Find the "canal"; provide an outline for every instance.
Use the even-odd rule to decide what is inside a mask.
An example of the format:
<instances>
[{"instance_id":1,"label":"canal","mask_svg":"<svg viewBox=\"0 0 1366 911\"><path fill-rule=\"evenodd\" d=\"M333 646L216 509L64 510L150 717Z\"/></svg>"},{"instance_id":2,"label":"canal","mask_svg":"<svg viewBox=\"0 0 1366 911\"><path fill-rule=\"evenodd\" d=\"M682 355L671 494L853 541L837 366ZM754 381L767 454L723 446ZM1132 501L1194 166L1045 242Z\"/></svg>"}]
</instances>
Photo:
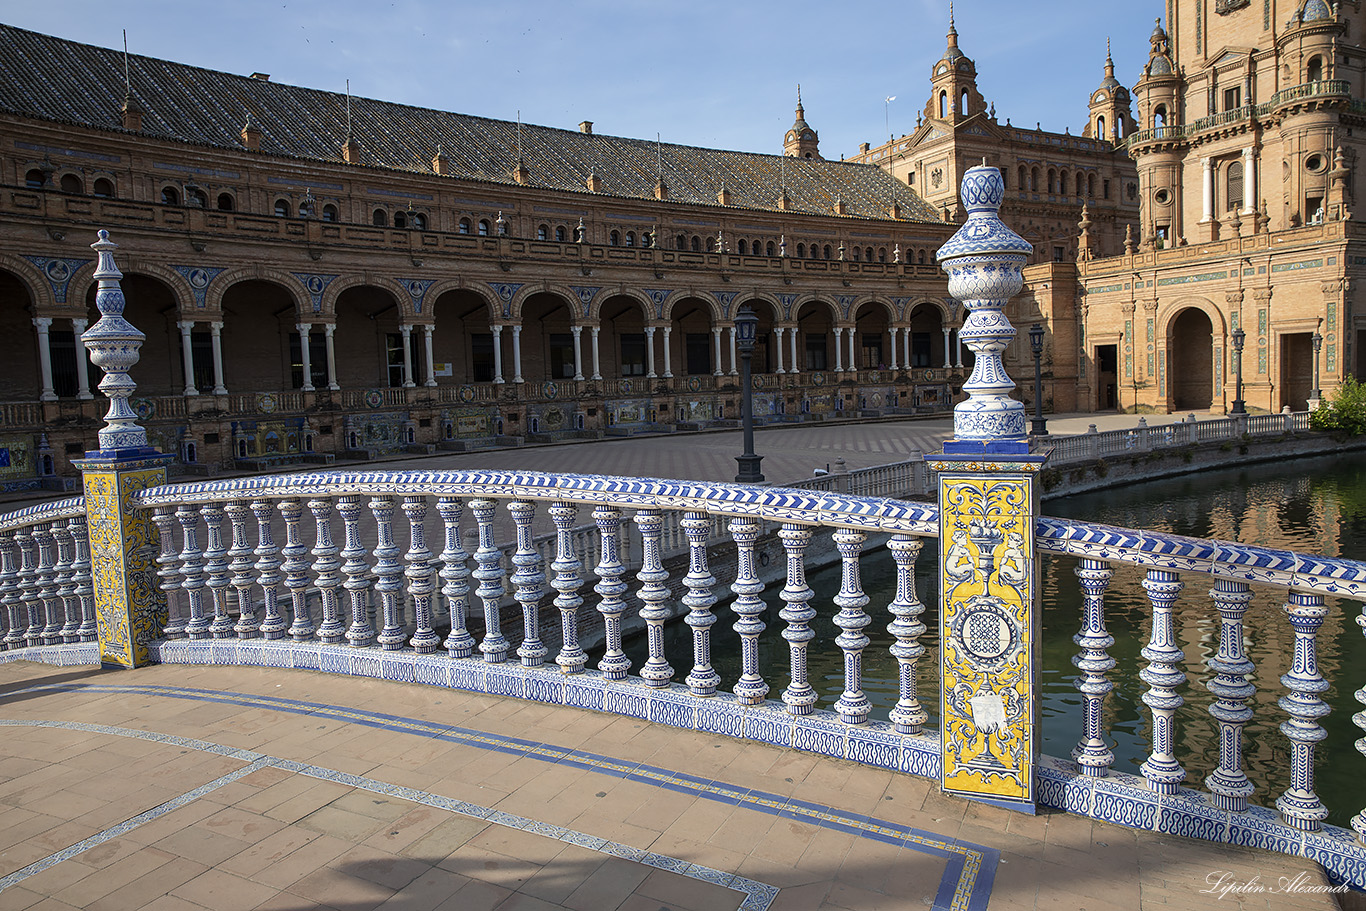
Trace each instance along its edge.
<instances>
[{"instance_id":1,"label":"canal","mask_svg":"<svg viewBox=\"0 0 1366 911\"><path fill-rule=\"evenodd\" d=\"M1145 483L1046 501L1042 512L1051 516L1366 560L1366 466L1358 454L1295 460ZM1329 823L1345 826L1366 804L1366 760L1353 746L1362 734L1350 717L1362 708L1352 694L1366 683L1366 642L1355 620L1361 609L1352 601L1329 599L1330 614L1318 637L1320 671L1332 686L1323 696L1333 712L1320 722L1329 734L1317 750L1316 789L1330 810ZM1257 787L1252 801L1270 807L1289 782L1289 747L1278 726L1289 717L1276 704L1285 691L1278 678L1289 669L1294 639L1280 593L1256 588L1245 619L1245 649L1255 664L1254 719L1245 727L1245 758L1249 777ZM1115 770L1137 774L1150 746L1140 651L1148 640L1151 610L1137 568L1118 567L1105 598L1107 627L1117 643L1109 650L1118 665L1108 676L1116 687L1105 702L1106 726L1116 755ZM1080 627L1082 600L1072 558L1044 556L1041 567L1044 614L1042 651L1043 753L1066 758L1081 735L1083 711L1071 658L1079 652L1072 639ZM1204 790L1204 780L1218 765L1218 727L1207 711L1213 699L1204 684L1213 676L1206 663L1218 650L1219 615L1208 594L1212 579L1188 575L1177 606L1176 631L1185 659L1184 707L1178 712L1177 755L1187 771L1187 785ZM884 720L898 699L897 664L889 652L887 605L895 598L895 567L885 548L866 554L860 564L872 622L865 630L872 642L864 653L864 688L873 704L873 717ZM835 641L833 594L840 588L839 565L810 573L809 584L819 594L808 658L810 678L824 708L831 709L843 690L843 657ZM921 640L928 650L920 662L921 699L935 728L938 722L937 546L928 540L917 563L917 586L929 632ZM760 641L761 666L775 701L788 683L789 651L782 633L780 584L765 592L767 628ZM728 689L740 674L739 638L731 628L735 617L723 601L713 631L713 663ZM680 681L690 669L691 629L678 621L667 629L666 651ZM636 669L649 657L643 636L625 646Z\"/></svg>"}]
</instances>

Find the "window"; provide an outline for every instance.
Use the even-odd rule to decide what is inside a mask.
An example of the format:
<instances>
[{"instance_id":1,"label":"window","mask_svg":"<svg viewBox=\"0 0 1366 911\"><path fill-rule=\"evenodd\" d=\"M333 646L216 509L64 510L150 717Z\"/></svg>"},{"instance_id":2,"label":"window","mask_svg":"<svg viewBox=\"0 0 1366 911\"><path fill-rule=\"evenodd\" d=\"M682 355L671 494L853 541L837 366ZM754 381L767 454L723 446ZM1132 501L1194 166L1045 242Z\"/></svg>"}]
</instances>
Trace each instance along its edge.
<instances>
[{"instance_id":1,"label":"window","mask_svg":"<svg viewBox=\"0 0 1366 911\"><path fill-rule=\"evenodd\" d=\"M886 248L878 248L878 262L883 263L887 262L887 252Z\"/></svg>"},{"instance_id":2,"label":"window","mask_svg":"<svg viewBox=\"0 0 1366 911\"><path fill-rule=\"evenodd\" d=\"M1039 170L1037 167L1033 167L1030 171L1029 191L1034 192L1038 192L1039 178Z\"/></svg>"},{"instance_id":3,"label":"window","mask_svg":"<svg viewBox=\"0 0 1366 911\"><path fill-rule=\"evenodd\" d=\"M823 254L824 254L823 258L826 260L830 260L832 257L832 247L828 244L824 246Z\"/></svg>"},{"instance_id":4,"label":"window","mask_svg":"<svg viewBox=\"0 0 1366 911\"><path fill-rule=\"evenodd\" d=\"M802 243L797 243L797 258L805 258L805 245Z\"/></svg>"},{"instance_id":5,"label":"window","mask_svg":"<svg viewBox=\"0 0 1366 911\"><path fill-rule=\"evenodd\" d=\"M1065 247L1056 244L1053 248L1053 261L1061 263L1066 261L1066 255Z\"/></svg>"},{"instance_id":6,"label":"window","mask_svg":"<svg viewBox=\"0 0 1366 911\"><path fill-rule=\"evenodd\" d=\"M1047 172L1047 194L1056 194L1056 182L1057 174L1054 169L1050 168Z\"/></svg>"},{"instance_id":7,"label":"window","mask_svg":"<svg viewBox=\"0 0 1366 911\"><path fill-rule=\"evenodd\" d=\"M543 224L538 226L537 231L537 240L541 241L545 241L549 239L549 227Z\"/></svg>"},{"instance_id":8,"label":"window","mask_svg":"<svg viewBox=\"0 0 1366 911\"><path fill-rule=\"evenodd\" d=\"M947 94L945 91L941 91L939 97L939 119L947 119L948 114L947 107L948 103L947 98Z\"/></svg>"},{"instance_id":9,"label":"window","mask_svg":"<svg viewBox=\"0 0 1366 911\"><path fill-rule=\"evenodd\" d=\"M748 251L748 242L744 239L740 239L738 242L738 253L741 255L747 255Z\"/></svg>"},{"instance_id":10,"label":"window","mask_svg":"<svg viewBox=\"0 0 1366 911\"><path fill-rule=\"evenodd\" d=\"M563 226L557 226L555 229L555 240L558 242L565 242L567 239L567 229Z\"/></svg>"},{"instance_id":11,"label":"window","mask_svg":"<svg viewBox=\"0 0 1366 911\"><path fill-rule=\"evenodd\" d=\"M277 217L290 217L291 212L290 205L286 200L280 199L275 202L274 209L274 215Z\"/></svg>"},{"instance_id":12,"label":"window","mask_svg":"<svg viewBox=\"0 0 1366 911\"><path fill-rule=\"evenodd\" d=\"M634 232L630 232L628 231L625 236L625 246L630 247L634 247L636 238Z\"/></svg>"},{"instance_id":13,"label":"window","mask_svg":"<svg viewBox=\"0 0 1366 911\"><path fill-rule=\"evenodd\" d=\"M106 178L98 178L94 181L93 188L93 195L102 198L114 198L116 194L114 183L110 180Z\"/></svg>"},{"instance_id":14,"label":"window","mask_svg":"<svg viewBox=\"0 0 1366 911\"><path fill-rule=\"evenodd\" d=\"M675 240L675 249L682 250L687 250L687 238L683 235L679 234Z\"/></svg>"},{"instance_id":15,"label":"window","mask_svg":"<svg viewBox=\"0 0 1366 911\"><path fill-rule=\"evenodd\" d=\"M1026 168L1022 165L1020 165L1017 170L1017 189L1021 191L1027 191L1027 185Z\"/></svg>"},{"instance_id":16,"label":"window","mask_svg":"<svg viewBox=\"0 0 1366 911\"><path fill-rule=\"evenodd\" d=\"M805 369L809 371L821 371L827 369L827 335L823 333L808 333L804 335L805 345Z\"/></svg>"},{"instance_id":17,"label":"window","mask_svg":"<svg viewBox=\"0 0 1366 911\"><path fill-rule=\"evenodd\" d=\"M709 333L686 333L685 338L685 358L687 375L706 375L711 373L711 356L712 352Z\"/></svg>"},{"instance_id":18,"label":"window","mask_svg":"<svg viewBox=\"0 0 1366 911\"><path fill-rule=\"evenodd\" d=\"M373 211L372 220L374 226L384 227L388 225L388 215L386 210L382 209L377 209Z\"/></svg>"},{"instance_id":19,"label":"window","mask_svg":"<svg viewBox=\"0 0 1366 911\"><path fill-rule=\"evenodd\" d=\"M855 246L851 249L853 249L853 261L857 262L860 261L861 255L861 249Z\"/></svg>"},{"instance_id":20,"label":"window","mask_svg":"<svg viewBox=\"0 0 1366 911\"><path fill-rule=\"evenodd\" d=\"M1241 161L1233 161L1228 165L1226 179L1227 194L1226 199L1226 211L1233 211L1239 208L1242 202L1244 183L1243 165Z\"/></svg>"},{"instance_id":21,"label":"window","mask_svg":"<svg viewBox=\"0 0 1366 911\"><path fill-rule=\"evenodd\" d=\"M1235 86L1224 90L1223 95L1223 111L1233 111L1237 109L1241 106L1241 88Z\"/></svg>"},{"instance_id":22,"label":"window","mask_svg":"<svg viewBox=\"0 0 1366 911\"><path fill-rule=\"evenodd\" d=\"M25 182L27 187L37 189L44 187L46 183L46 178L44 172L38 169L31 169L26 173Z\"/></svg>"},{"instance_id":23,"label":"window","mask_svg":"<svg viewBox=\"0 0 1366 911\"><path fill-rule=\"evenodd\" d=\"M1323 79L1323 59L1317 55L1310 58L1307 68L1307 82L1315 82Z\"/></svg>"},{"instance_id":24,"label":"window","mask_svg":"<svg viewBox=\"0 0 1366 911\"><path fill-rule=\"evenodd\" d=\"M874 257L873 250L872 246L865 249L865 258L867 262L872 262Z\"/></svg>"},{"instance_id":25,"label":"window","mask_svg":"<svg viewBox=\"0 0 1366 911\"><path fill-rule=\"evenodd\" d=\"M1152 120L1152 128L1160 128L1166 125L1167 115L1167 110L1165 105L1158 105L1154 110Z\"/></svg>"},{"instance_id":26,"label":"window","mask_svg":"<svg viewBox=\"0 0 1366 911\"><path fill-rule=\"evenodd\" d=\"M336 223L339 219L339 211L336 205L330 204L325 204L322 210L322 220L326 222L331 222Z\"/></svg>"},{"instance_id":27,"label":"window","mask_svg":"<svg viewBox=\"0 0 1366 911\"><path fill-rule=\"evenodd\" d=\"M766 246L766 250L767 256L771 257L775 256L776 250L774 242L768 241Z\"/></svg>"},{"instance_id":28,"label":"window","mask_svg":"<svg viewBox=\"0 0 1366 911\"><path fill-rule=\"evenodd\" d=\"M645 335L641 333L626 333L621 335L620 341L621 347L621 376L645 376L646 350Z\"/></svg>"},{"instance_id":29,"label":"window","mask_svg":"<svg viewBox=\"0 0 1366 911\"><path fill-rule=\"evenodd\" d=\"M968 90L965 88L961 90L959 97L958 114L961 116L966 116L968 107L968 101L969 95Z\"/></svg>"},{"instance_id":30,"label":"window","mask_svg":"<svg viewBox=\"0 0 1366 911\"><path fill-rule=\"evenodd\" d=\"M817 259L819 255L818 248L816 244L812 244L809 249L809 257L812 259Z\"/></svg>"},{"instance_id":31,"label":"window","mask_svg":"<svg viewBox=\"0 0 1366 911\"><path fill-rule=\"evenodd\" d=\"M469 218L461 218L458 223L458 233L468 235L471 231L471 222Z\"/></svg>"},{"instance_id":32,"label":"window","mask_svg":"<svg viewBox=\"0 0 1366 911\"><path fill-rule=\"evenodd\" d=\"M1106 179L1102 181L1103 187L1103 197L1109 200L1110 196L1110 179Z\"/></svg>"},{"instance_id":33,"label":"window","mask_svg":"<svg viewBox=\"0 0 1366 911\"><path fill-rule=\"evenodd\" d=\"M690 244L692 252L701 252L701 240L699 236L694 235L691 239L691 244Z\"/></svg>"},{"instance_id":34,"label":"window","mask_svg":"<svg viewBox=\"0 0 1366 911\"><path fill-rule=\"evenodd\" d=\"M427 229L427 216L422 213L415 213L412 217L412 226L415 230L424 231Z\"/></svg>"},{"instance_id":35,"label":"window","mask_svg":"<svg viewBox=\"0 0 1366 911\"><path fill-rule=\"evenodd\" d=\"M1059 171L1058 192L1062 195L1067 195L1068 175L1066 170Z\"/></svg>"},{"instance_id":36,"label":"window","mask_svg":"<svg viewBox=\"0 0 1366 911\"><path fill-rule=\"evenodd\" d=\"M471 359L470 364L473 382L491 382L494 378L494 356L493 337L491 333L476 333L471 335Z\"/></svg>"},{"instance_id":37,"label":"window","mask_svg":"<svg viewBox=\"0 0 1366 911\"><path fill-rule=\"evenodd\" d=\"M860 337L861 347L861 355L859 365L861 369L880 369L883 364L882 353L882 335L878 333L862 333Z\"/></svg>"},{"instance_id":38,"label":"window","mask_svg":"<svg viewBox=\"0 0 1366 911\"><path fill-rule=\"evenodd\" d=\"M1099 115L1096 120L1096 138L1104 140L1106 137L1106 123L1104 115Z\"/></svg>"},{"instance_id":39,"label":"window","mask_svg":"<svg viewBox=\"0 0 1366 911\"><path fill-rule=\"evenodd\" d=\"M926 254L924 249L918 250L918 264L925 264L926 260Z\"/></svg>"},{"instance_id":40,"label":"window","mask_svg":"<svg viewBox=\"0 0 1366 911\"><path fill-rule=\"evenodd\" d=\"M486 219L481 219L478 223L478 236L488 236L490 232L490 222Z\"/></svg>"},{"instance_id":41,"label":"window","mask_svg":"<svg viewBox=\"0 0 1366 911\"><path fill-rule=\"evenodd\" d=\"M1095 174L1087 175L1087 196L1093 198L1095 195Z\"/></svg>"},{"instance_id":42,"label":"window","mask_svg":"<svg viewBox=\"0 0 1366 911\"><path fill-rule=\"evenodd\" d=\"M208 209L208 199L205 191L197 187L193 187L186 190L186 205L204 209Z\"/></svg>"},{"instance_id":43,"label":"window","mask_svg":"<svg viewBox=\"0 0 1366 911\"><path fill-rule=\"evenodd\" d=\"M178 191L172 187L164 187L161 192L161 203L165 205L180 205L180 197Z\"/></svg>"},{"instance_id":44,"label":"window","mask_svg":"<svg viewBox=\"0 0 1366 911\"><path fill-rule=\"evenodd\" d=\"M609 245L614 246L620 245L620 232L614 230L609 233Z\"/></svg>"},{"instance_id":45,"label":"window","mask_svg":"<svg viewBox=\"0 0 1366 911\"><path fill-rule=\"evenodd\" d=\"M235 208L235 201L232 195L228 193L220 193L217 198L216 203L217 209L221 211L233 211Z\"/></svg>"},{"instance_id":46,"label":"window","mask_svg":"<svg viewBox=\"0 0 1366 911\"><path fill-rule=\"evenodd\" d=\"M62 192L72 194L83 194L84 190L82 181L79 177L73 174L65 174L60 179L60 188Z\"/></svg>"},{"instance_id":47,"label":"window","mask_svg":"<svg viewBox=\"0 0 1366 911\"><path fill-rule=\"evenodd\" d=\"M933 337L931 333L911 332L911 362L909 366L914 369L930 368L931 363L933 344Z\"/></svg>"}]
</instances>

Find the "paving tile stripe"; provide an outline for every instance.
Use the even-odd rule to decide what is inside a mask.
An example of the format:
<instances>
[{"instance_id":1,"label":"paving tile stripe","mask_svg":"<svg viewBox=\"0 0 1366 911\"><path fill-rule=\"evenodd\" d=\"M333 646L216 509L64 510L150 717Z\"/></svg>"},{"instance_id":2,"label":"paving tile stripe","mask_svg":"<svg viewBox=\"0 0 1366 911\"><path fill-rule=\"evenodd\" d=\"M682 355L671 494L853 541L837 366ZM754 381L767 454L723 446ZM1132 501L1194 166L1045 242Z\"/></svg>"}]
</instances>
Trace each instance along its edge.
<instances>
[{"instance_id":1,"label":"paving tile stripe","mask_svg":"<svg viewBox=\"0 0 1366 911\"><path fill-rule=\"evenodd\" d=\"M595 753L395 715L281 697L159 685L119 685L70 683L36 686L13 693L66 692L133 694L237 705L340 720L555 763L563 762L613 776L640 781L710 800L733 805L903 847L947 860L933 908L949 911L981 911L988 906L1000 852L984 845L942 836L868 816L852 815L831 807ZM284 760L286 769L304 765Z\"/></svg>"},{"instance_id":2,"label":"paving tile stripe","mask_svg":"<svg viewBox=\"0 0 1366 911\"><path fill-rule=\"evenodd\" d=\"M766 911L779 891L777 887L676 858L647 851L525 817L357 775L190 738L96 724L42 720L0 719L0 726L51 728L126 737L174 745L241 758L253 757L247 765L81 841L0 879L0 892L63 861L121 835L262 768L272 767L435 808L540 835L738 891L746 896L737 911Z\"/></svg>"}]
</instances>

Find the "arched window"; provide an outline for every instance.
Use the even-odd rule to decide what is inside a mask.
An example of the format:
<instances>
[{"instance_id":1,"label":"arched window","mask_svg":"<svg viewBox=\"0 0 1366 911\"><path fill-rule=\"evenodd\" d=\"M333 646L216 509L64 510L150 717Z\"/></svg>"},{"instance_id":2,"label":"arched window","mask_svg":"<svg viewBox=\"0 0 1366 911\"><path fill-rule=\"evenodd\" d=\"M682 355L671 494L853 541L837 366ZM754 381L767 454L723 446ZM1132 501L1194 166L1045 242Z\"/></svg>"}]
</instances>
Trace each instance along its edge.
<instances>
[{"instance_id":1,"label":"arched window","mask_svg":"<svg viewBox=\"0 0 1366 911\"><path fill-rule=\"evenodd\" d=\"M73 174L65 174L60 179L60 187L63 192L71 194L83 194L84 190L81 178Z\"/></svg>"},{"instance_id":2,"label":"arched window","mask_svg":"<svg viewBox=\"0 0 1366 911\"><path fill-rule=\"evenodd\" d=\"M776 249L775 245L773 241L768 241L766 245L766 256L773 257L776 253Z\"/></svg>"},{"instance_id":3,"label":"arched window","mask_svg":"<svg viewBox=\"0 0 1366 911\"><path fill-rule=\"evenodd\" d=\"M1087 197L1095 197L1095 174L1090 174L1087 178Z\"/></svg>"},{"instance_id":4,"label":"arched window","mask_svg":"<svg viewBox=\"0 0 1366 911\"><path fill-rule=\"evenodd\" d=\"M620 233L614 229L609 235L609 245L616 246L620 245Z\"/></svg>"},{"instance_id":5,"label":"arched window","mask_svg":"<svg viewBox=\"0 0 1366 911\"><path fill-rule=\"evenodd\" d=\"M94 181L93 188L93 195L102 198L114 198L116 194L114 185L112 181L106 178L98 178Z\"/></svg>"},{"instance_id":6,"label":"arched window","mask_svg":"<svg viewBox=\"0 0 1366 911\"><path fill-rule=\"evenodd\" d=\"M865 257L867 262L872 262L874 258L873 248L870 246L865 249Z\"/></svg>"},{"instance_id":7,"label":"arched window","mask_svg":"<svg viewBox=\"0 0 1366 911\"><path fill-rule=\"evenodd\" d=\"M948 107L947 94L945 91L941 91L939 98L939 119L947 119L948 113Z\"/></svg>"},{"instance_id":8,"label":"arched window","mask_svg":"<svg viewBox=\"0 0 1366 911\"><path fill-rule=\"evenodd\" d=\"M797 243L797 258L805 258L805 245L802 243Z\"/></svg>"},{"instance_id":9,"label":"arched window","mask_svg":"<svg viewBox=\"0 0 1366 911\"><path fill-rule=\"evenodd\" d=\"M880 247L878 250L878 262L883 263L887 262L887 252L886 248Z\"/></svg>"},{"instance_id":10,"label":"arched window","mask_svg":"<svg viewBox=\"0 0 1366 911\"><path fill-rule=\"evenodd\" d=\"M165 205L180 205L180 196L178 191L173 187L163 187L161 194L161 203Z\"/></svg>"},{"instance_id":11,"label":"arched window","mask_svg":"<svg viewBox=\"0 0 1366 911\"><path fill-rule=\"evenodd\" d=\"M694 235L691 239L691 250L694 252L701 252L701 240L699 236Z\"/></svg>"},{"instance_id":12,"label":"arched window","mask_svg":"<svg viewBox=\"0 0 1366 911\"><path fill-rule=\"evenodd\" d=\"M706 240L706 251L710 253L716 251L716 243L714 238L709 235Z\"/></svg>"},{"instance_id":13,"label":"arched window","mask_svg":"<svg viewBox=\"0 0 1366 911\"><path fill-rule=\"evenodd\" d=\"M968 91L965 87L961 92L959 97L958 114L961 116L966 116L968 107Z\"/></svg>"},{"instance_id":14,"label":"arched window","mask_svg":"<svg viewBox=\"0 0 1366 911\"><path fill-rule=\"evenodd\" d=\"M41 188L45 185L46 179L43 171L39 169L31 169L26 173L25 182L27 187L36 189Z\"/></svg>"},{"instance_id":15,"label":"arched window","mask_svg":"<svg viewBox=\"0 0 1366 911\"><path fill-rule=\"evenodd\" d=\"M1039 170L1037 166L1030 169L1030 184L1029 188L1031 192L1038 192L1039 178Z\"/></svg>"},{"instance_id":16,"label":"arched window","mask_svg":"<svg viewBox=\"0 0 1366 911\"><path fill-rule=\"evenodd\" d=\"M918 250L918 264L925 264L926 260L926 253L924 249Z\"/></svg>"},{"instance_id":17,"label":"arched window","mask_svg":"<svg viewBox=\"0 0 1366 911\"><path fill-rule=\"evenodd\" d=\"M471 219L462 217L459 221L458 226L458 233L468 235L471 231Z\"/></svg>"},{"instance_id":18,"label":"arched window","mask_svg":"<svg viewBox=\"0 0 1366 911\"><path fill-rule=\"evenodd\" d=\"M819 258L819 252L817 244L812 244L809 248L809 256L812 260Z\"/></svg>"},{"instance_id":19,"label":"arched window","mask_svg":"<svg viewBox=\"0 0 1366 911\"><path fill-rule=\"evenodd\" d=\"M336 205L330 204L325 204L322 209L322 220L326 222L331 222L336 223L339 219L339 211Z\"/></svg>"},{"instance_id":20,"label":"arched window","mask_svg":"<svg viewBox=\"0 0 1366 911\"><path fill-rule=\"evenodd\" d=\"M400 210L400 211L395 212L393 219L393 226L396 228L403 228L407 227L407 217L404 211Z\"/></svg>"},{"instance_id":21,"label":"arched window","mask_svg":"<svg viewBox=\"0 0 1366 911\"><path fill-rule=\"evenodd\" d=\"M855 246L853 249L853 261L858 262L860 261L861 253L861 249Z\"/></svg>"},{"instance_id":22,"label":"arched window","mask_svg":"<svg viewBox=\"0 0 1366 911\"><path fill-rule=\"evenodd\" d=\"M1050 168L1047 172L1047 194L1056 194L1056 182L1057 174L1054 169Z\"/></svg>"},{"instance_id":23,"label":"arched window","mask_svg":"<svg viewBox=\"0 0 1366 911\"><path fill-rule=\"evenodd\" d=\"M634 248L636 239L634 232L628 231L625 236L625 246Z\"/></svg>"},{"instance_id":24,"label":"arched window","mask_svg":"<svg viewBox=\"0 0 1366 911\"><path fill-rule=\"evenodd\" d=\"M1153 128L1159 128L1166 125L1167 115L1167 110L1165 105L1159 105L1153 110L1152 123Z\"/></svg>"},{"instance_id":25,"label":"arched window","mask_svg":"<svg viewBox=\"0 0 1366 911\"><path fill-rule=\"evenodd\" d=\"M412 220L412 227L416 230L423 231L427 229L427 216L422 213L414 213Z\"/></svg>"},{"instance_id":26,"label":"arched window","mask_svg":"<svg viewBox=\"0 0 1366 911\"><path fill-rule=\"evenodd\" d=\"M828 244L824 246L823 253L823 258L826 260L830 260L832 257L832 247Z\"/></svg>"},{"instance_id":27,"label":"arched window","mask_svg":"<svg viewBox=\"0 0 1366 911\"><path fill-rule=\"evenodd\" d=\"M1063 195L1067 195L1068 175L1066 170L1059 171L1058 192Z\"/></svg>"},{"instance_id":28,"label":"arched window","mask_svg":"<svg viewBox=\"0 0 1366 911\"><path fill-rule=\"evenodd\" d=\"M197 187L191 187L186 189L186 204L193 207L204 208L208 208L208 199L205 191Z\"/></svg>"},{"instance_id":29,"label":"arched window","mask_svg":"<svg viewBox=\"0 0 1366 911\"><path fill-rule=\"evenodd\" d=\"M232 195L228 193L221 193L217 196L216 205L217 209L221 211L234 211L235 207L235 201Z\"/></svg>"},{"instance_id":30,"label":"arched window","mask_svg":"<svg viewBox=\"0 0 1366 911\"><path fill-rule=\"evenodd\" d=\"M679 234L675 239L675 249L680 250L687 250L687 239L685 235Z\"/></svg>"},{"instance_id":31,"label":"arched window","mask_svg":"<svg viewBox=\"0 0 1366 911\"><path fill-rule=\"evenodd\" d=\"M1075 179L1075 194L1079 197L1085 195L1086 183L1086 175L1080 172L1078 172Z\"/></svg>"},{"instance_id":32,"label":"arched window","mask_svg":"<svg viewBox=\"0 0 1366 911\"><path fill-rule=\"evenodd\" d=\"M738 253L741 255L748 255L748 242L743 238L738 241Z\"/></svg>"},{"instance_id":33,"label":"arched window","mask_svg":"<svg viewBox=\"0 0 1366 911\"><path fill-rule=\"evenodd\" d=\"M274 209L274 215L277 217L289 217L291 213L288 201L281 199L275 202Z\"/></svg>"},{"instance_id":34,"label":"arched window","mask_svg":"<svg viewBox=\"0 0 1366 911\"><path fill-rule=\"evenodd\" d=\"M374 209L372 216L372 224L375 226L379 226L383 227L388 225L388 215L385 209Z\"/></svg>"},{"instance_id":35,"label":"arched window","mask_svg":"<svg viewBox=\"0 0 1366 911\"><path fill-rule=\"evenodd\" d=\"M490 232L490 222L486 219L481 219L478 224L478 236L488 236Z\"/></svg>"},{"instance_id":36,"label":"arched window","mask_svg":"<svg viewBox=\"0 0 1366 911\"><path fill-rule=\"evenodd\" d=\"M1018 176L1017 189L1021 191L1027 191L1028 187L1027 186L1026 169L1024 165L1020 165L1018 168Z\"/></svg>"},{"instance_id":37,"label":"arched window","mask_svg":"<svg viewBox=\"0 0 1366 911\"><path fill-rule=\"evenodd\" d=\"M1315 82L1323 79L1323 59L1317 55L1310 58L1307 68L1307 82Z\"/></svg>"},{"instance_id":38,"label":"arched window","mask_svg":"<svg viewBox=\"0 0 1366 911\"><path fill-rule=\"evenodd\" d=\"M563 226L557 226L555 229L555 240L558 242L565 242L567 238L567 229Z\"/></svg>"},{"instance_id":39,"label":"arched window","mask_svg":"<svg viewBox=\"0 0 1366 911\"><path fill-rule=\"evenodd\" d=\"M1243 194L1244 181L1243 166L1241 161L1235 160L1228 165L1226 179L1227 196L1225 209L1228 211L1236 210L1241 205Z\"/></svg>"},{"instance_id":40,"label":"arched window","mask_svg":"<svg viewBox=\"0 0 1366 911\"><path fill-rule=\"evenodd\" d=\"M541 241L545 241L549 239L549 227L543 224L538 226L537 231L537 239Z\"/></svg>"},{"instance_id":41,"label":"arched window","mask_svg":"<svg viewBox=\"0 0 1366 911\"><path fill-rule=\"evenodd\" d=\"M1096 138L1103 140L1107 138L1106 129L1106 122L1103 115L1098 115L1096 122Z\"/></svg>"}]
</instances>

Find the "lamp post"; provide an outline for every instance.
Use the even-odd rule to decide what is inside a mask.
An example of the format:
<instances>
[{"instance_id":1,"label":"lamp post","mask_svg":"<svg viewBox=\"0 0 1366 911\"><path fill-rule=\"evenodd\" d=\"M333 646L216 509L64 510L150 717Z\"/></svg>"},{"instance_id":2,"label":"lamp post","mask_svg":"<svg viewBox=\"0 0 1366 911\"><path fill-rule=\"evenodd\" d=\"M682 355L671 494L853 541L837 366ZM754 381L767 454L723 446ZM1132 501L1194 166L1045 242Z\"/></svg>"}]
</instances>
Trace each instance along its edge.
<instances>
[{"instance_id":1,"label":"lamp post","mask_svg":"<svg viewBox=\"0 0 1366 911\"><path fill-rule=\"evenodd\" d=\"M1235 397L1230 414L1246 414L1242 391L1242 355L1245 339L1245 331L1240 327L1234 330L1232 334L1232 340L1234 356L1235 378Z\"/></svg>"},{"instance_id":2,"label":"lamp post","mask_svg":"<svg viewBox=\"0 0 1366 911\"><path fill-rule=\"evenodd\" d=\"M1320 378L1320 353L1323 341L1323 337L1317 328L1312 338L1314 361L1313 386L1309 397L1316 402L1321 399Z\"/></svg>"},{"instance_id":3,"label":"lamp post","mask_svg":"<svg viewBox=\"0 0 1366 911\"><path fill-rule=\"evenodd\" d=\"M748 305L742 305L734 319L737 346L741 359L742 419L744 453L736 459L739 469L735 480L740 483L760 483L765 480L759 469L762 456L754 454L753 435L753 407L751 373L751 360L754 348L758 318Z\"/></svg>"},{"instance_id":4,"label":"lamp post","mask_svg":"<svg viewBox=\"0 0 1366 911\"><path fill-rule=\"evenodd\" d=\"M1046 436L1048 432L1042 409L1041 357L1043 350L1045 331L1041 324L1036 323L1031 326L1029 333L1030 345L1034 360L1035 379L1034 384L1035 413L1030 433L1034 436Z\"/></svg>"}]
</instances>

